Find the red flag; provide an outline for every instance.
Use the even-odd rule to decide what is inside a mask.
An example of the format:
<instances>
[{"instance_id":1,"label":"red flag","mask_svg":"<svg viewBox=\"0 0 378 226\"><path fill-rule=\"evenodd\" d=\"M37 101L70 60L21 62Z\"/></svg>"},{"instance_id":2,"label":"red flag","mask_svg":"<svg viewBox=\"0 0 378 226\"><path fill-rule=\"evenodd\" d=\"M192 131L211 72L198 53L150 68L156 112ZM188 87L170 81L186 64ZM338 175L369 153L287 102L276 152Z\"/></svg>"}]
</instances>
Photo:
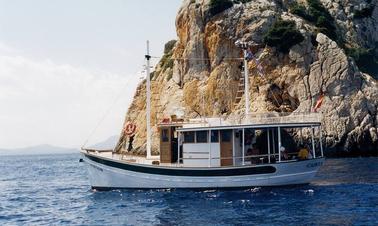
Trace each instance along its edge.
<instances>
[{"instance_id":1,"label":"red flag","mask_svg":"<svg viewBox=\"0 0 378 226\"><path fill-rule=\"evenodd\" d=\"M324 97L324 96L325 95L321 94L318 100L313 108L313 112L317 112L317 110L321 107Z\"/></svg>"}]
</instances>

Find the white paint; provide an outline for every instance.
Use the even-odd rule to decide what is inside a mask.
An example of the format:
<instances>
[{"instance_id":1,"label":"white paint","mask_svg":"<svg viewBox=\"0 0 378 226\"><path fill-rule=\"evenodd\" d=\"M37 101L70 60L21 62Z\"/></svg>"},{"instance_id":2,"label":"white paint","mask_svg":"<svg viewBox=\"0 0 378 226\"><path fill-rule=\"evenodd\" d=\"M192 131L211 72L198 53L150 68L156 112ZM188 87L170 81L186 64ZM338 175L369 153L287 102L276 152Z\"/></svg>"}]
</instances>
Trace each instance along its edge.
<instances>
[{"instance_id":1,"label":"white paint","mask_svg":"<svg viewBox=\"0 0 378 226\"><path fill-rule=\"evenodd\" d=\"M249 81L248 68L247 53L247 49L244 49L244 74L245 88L244 92L245 100L245 113L247 117L249 113L249 94Z\"/></svg>"},{"instance_id":2,"label":"white paint","mask_svg":"<svg viewBox=\"0 0 378 226\"><path fill-rule=\"evenodd\" d=\"M146 104L146 117L147 137L147 158L150 159L151 157L151 125L150 120L151 116L150 111L151 113L151 99L150 80L150 65L149 46L149 41L147 41L147 50L146 61L147 59L146 66L146 93L147 91L146 99L147 97Z\"/></svg>"},{"instance_id":3,"label":"white paint","mask_svg":"<svg viewBox=\"0 0 378 226\"><path fill-rule=\"evenodd\" d=\"M245 163L245 130L243 127L242 134L242 165L246 164Z\"/></svg>"},{"instance_id":4,"label":"white paint","mask_svg":"<svg viewBox=\"0 0 378 226\"><path fill-rule=\"evenodd\" d=\"M111 167L96 163L84 157L85 161L89 165L88 169L90 182L92 187L123 188L216 188L239 187L270 186L278 186L310 183L320 166L324 162L323 158L304 161L296 161L287 163L275 164L266 164L276 167L277 171L275 173L269 174L250 175L238 176L200 177L170 176L154 174L150 174L134 172ZM228 167L228 169L234 168L236 167ZM145 166L149 168L154 166ZM310 164L314 167L309 167ZM208 167L203 168L208 170Z\"/></svg>"},{"instance_id":5,"label":"white paint","mask_svg":"<svg viewBox=\"0 0 378 226\"><path fill-rule=\"evenodd\" d=\"M281 145L282 147L281 138L281 129L280 127L276 128L278 129L278 148L279 162L281 162Z\"/></svg>"},{"instance_id":6,"label":"white paint","mask_svg":"<svg viewBox=\"0 0 378 226\"><path fill-rule=\"evenodd\" d=\"M311 127L311 134L312 148L312 154L313 158L316 158L315 148L314 135L314 127Z\"/></svg>"},{"instance_id":7,"label":"white paint","mask_svg":"<svg viewBox=\"0 0 378 226\"><path fill-rule=\"evenodd\" d=\"M267 137L268 151L268 162L271 163L271 158L270 160L271 157L270 156L271 152L270 147L270 129L267 129Z\"/></svg>"},{"instance_id":8,"label":"white paint","mask_svg":"<svg viewBox=\"0 0 378 226\"><path fill-rule=\"evenodd\" d=\"M208 151L209 149L208 162L208 167L211 167L212 163L211 165L211 149L212 151L211 146L211 130L209 130L208 133L208 149L209 147Z\"/></svg>"},{"instance_id":9,"label":"white paint","mask_svg":"<svg viewBox=\"0 0 378 226\"><path fill-rule=\"evenodd\" d=\"M232 133L232 142L233 146L232 144L233 150L232 148L233 154L232 153L233 159L233 163L234 167L236 165L236 161L235 156L236 150L234 149L236 149L235 145L236 147L235 142L235 131L233 128Z\"/></svg>"},{"instance_id":10,"label":"white paint","mask_svg":"<svg viewBox=\"0 0 378 226\"><path fill-rule=\"evenodd\" d=\"M322 128L320 125L319 130L319 134L320 132L319 136L319 140L321 152L321 157L323 157L324 156L322 142Z\"/></svg>"},{"instance_id":11,"label":"white paint","mask_svg":"<svg viewBox=\"0 0 378 226\"><path fill-rule=\"evenodd\" d=\"M183 162L183 166L195 166L208 167L209 165L209 156L211 156L211 159L210 164L212 167L216 167L220 166L220 144L218 143L184 143L183 146L183 153L184 157ZM201 159L196 159L198 160L193 159L191 160L185 158L203 158ZM209 147L210 145L210 149L209 151Z\"/></svg>"}]
</instances>

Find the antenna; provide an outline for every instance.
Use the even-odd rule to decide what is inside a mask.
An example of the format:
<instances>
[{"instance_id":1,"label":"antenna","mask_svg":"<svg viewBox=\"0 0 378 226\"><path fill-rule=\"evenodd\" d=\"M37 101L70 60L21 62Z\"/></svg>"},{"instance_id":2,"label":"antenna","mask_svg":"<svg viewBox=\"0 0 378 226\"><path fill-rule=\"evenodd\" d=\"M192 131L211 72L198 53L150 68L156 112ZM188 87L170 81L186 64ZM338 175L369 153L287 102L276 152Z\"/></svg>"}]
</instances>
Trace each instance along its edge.
<instances>
[{"instance_id":1,"label":"antenna","mask_svg":"<svg viewBox=\"0 0 378 226\"><path fill-rule=\"evenodd\" d=\"M151 57L149 51L149 42L147 39L147 51L145 57L147 62L146 65L146 111L146 117L147 137L147 151L146 149L147 154L146 158L149 159L151 158L151 127L150 123L151 115L151 90L150 72L150 61Z\"/></svg>"}]
</instances>

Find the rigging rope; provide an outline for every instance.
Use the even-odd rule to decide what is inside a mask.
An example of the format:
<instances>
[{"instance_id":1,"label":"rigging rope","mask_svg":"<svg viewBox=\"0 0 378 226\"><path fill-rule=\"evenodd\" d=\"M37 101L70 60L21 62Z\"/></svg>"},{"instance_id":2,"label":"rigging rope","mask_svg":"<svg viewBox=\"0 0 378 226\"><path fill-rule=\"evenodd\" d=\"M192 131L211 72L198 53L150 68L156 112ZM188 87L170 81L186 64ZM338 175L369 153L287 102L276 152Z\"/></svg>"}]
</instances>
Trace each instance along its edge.
<instances>
[{"instance_id":1,"label":"rigging rope","mask_svg":"<svg viewBox=\"0 0 378 226\"><path fill-rule=\"evenodd\" d=\"M124 92L124 91L127 87L128 84L129 86L129 81L131 80L132 76L131 76L126 79L125 83L120 92L115 98L111 105L109 107L105 112L101 118L100 120L95 127L91 132L85 141L81 148L82 149L84 149L87 144L97 130L101 125L106 118L107 117L114 106L118 101L121 97ZM144 60L143 61L144 63Z\"/></svg>"},{"instance_id":2,"label":"rigging rope","mask_svg":"<svg viewBox=\"0 0 378 226\"><path fill-rule=\"evenodd\" d=\"M209 61L213 59L207 58L181 58L179 57L175 58L171 57L168 59L172 60L176 60L189 61ZM222 58L222 60L232 60L239 61L244 59L245 58L235 57L231 57L227 58ZM151 58L161 59L161 57L152 56Z\"/></svg>"},{"instance_id":3,"label":"rigging rope","mask_svg":"<svg viewBox=\"0 0 378 226\"><path fill-rule=\"evenodd\" d=\"M85 141L81 148L83 149L87 144L97 130L101 125L106 118L107 117L114 106L118 101L122 95L123 94L123 90L125 90L131 78L130 76L125 82L125 84L122 88L122 91L117 95L115 99L103 115L100 120L95 127L91 132L88 137ZM196 61L209 61L212 59L208 58L169 58L172 60L176 60L191 61L189 60ZM244 60L244 58L236 57L232 57L228 58L222 58L222 60L233 60L237 61ZM278 101L275 96L273 92L270 90L277 105L279 105ZM267 83L271 84L264 76L259 76L262 77ZM257 58L257 67L261 65L263 63L259 63L259 61ZM153 56L150 58L161 59L161 57ZM146 59L143 59L143 63L144 61Z\"/></svg>"}]
</instances>

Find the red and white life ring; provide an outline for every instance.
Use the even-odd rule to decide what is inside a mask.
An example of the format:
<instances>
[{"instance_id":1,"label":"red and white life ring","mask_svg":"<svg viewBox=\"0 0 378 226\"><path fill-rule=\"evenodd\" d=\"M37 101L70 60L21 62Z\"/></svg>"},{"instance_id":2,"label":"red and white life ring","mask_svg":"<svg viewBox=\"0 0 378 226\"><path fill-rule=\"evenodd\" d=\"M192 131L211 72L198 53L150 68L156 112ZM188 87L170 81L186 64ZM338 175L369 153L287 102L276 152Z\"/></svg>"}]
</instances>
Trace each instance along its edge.
<instances>
[{"instance_id":1,"label":"red and white life ring","mask_svg":"<svg viewBox=\"0 0 378 226\"><path fill-rule=\"evenodd\" d=\"M130 122L127 122L124 128L124 134L128 136L130 136L134 134L136 130L136 125Z\"/></svg>"}]
</instances>

